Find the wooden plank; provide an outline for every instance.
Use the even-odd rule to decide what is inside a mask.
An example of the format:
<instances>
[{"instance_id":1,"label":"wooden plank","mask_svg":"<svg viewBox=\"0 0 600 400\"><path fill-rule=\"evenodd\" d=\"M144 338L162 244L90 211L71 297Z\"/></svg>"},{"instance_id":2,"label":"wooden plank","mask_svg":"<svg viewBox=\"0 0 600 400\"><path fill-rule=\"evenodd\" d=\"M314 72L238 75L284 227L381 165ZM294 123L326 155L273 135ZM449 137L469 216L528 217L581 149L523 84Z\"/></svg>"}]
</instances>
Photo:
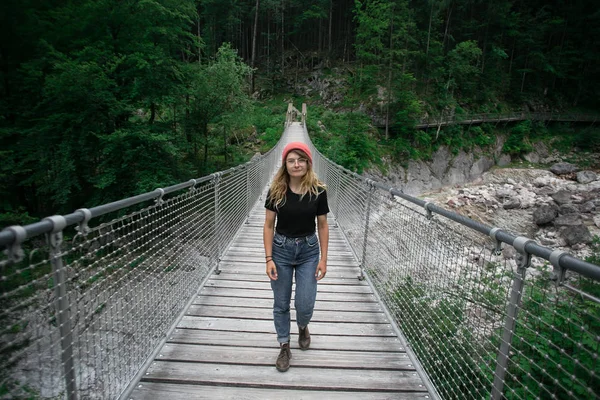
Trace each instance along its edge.
<instances>
[{"instance_id":1,"label":"wooden plank","mask_svg":"<svg viewBox=\"0 0 600 400\"><path fill-rule=\"evenodd\" d=\"M264 259L256 260L251 260L249 259L245 261L234 261L222 260L219 265L221 269L226 270L231 269L246 268L257 271L263 271L265 268L265 263ZM358 265L354 265L345 263L329 262L328 260L328 272L336 273L334 272L346 273L348 272L359 273L360 269Z\"/></svg>"},{"instance_id":2,"label":"wooden plank","mask_svg":"<svg viewBox=\"0 0 600 400\"><path fill-rule=\"evenodd\" d=\"M302 399L397 399L404 400L428 398L428 394L409 357L368 284L356 278L360 273L358 263L339 228L330 224L330 242L327 278L319 283L315 310L311 324L311 349L300 352L292 293L291 369L282 375L273 367L279 350L272 315L272 293L269 281L264 272L264 253L262 239L264 208L258 201L248 224L244 225L220 262L221 274L211 276L183 317L130 397L134 399L279 399L283 398Z\"/></svg>"},{"instance_id":3,"label":"wooden plank","mask_svg":"<svg viewBox=\"0 0 600 400\"><path fill-rule=\"evenodd\" d=\"M265 281L247 281L225 280L209 280L204 287L247 289L252 289L271 290L270 283L265 275ZM318 293L326 292L345 293L360 293L364 294L369 293L373 293L372 289L367 285L363 284L351 285L328 285L324 283L322 284L318 283L317 287Z\"/></svg>"},{"instance_id":4,"label":"wooden plank","mask_svg":"<svg viewBox=\"0 0 600 400\"><path fill-rule=\"evenodd\" d=\"M248 320L233 318L200 317L185 315L178 325L178 328L197 329L202 329L218 331L233 331L274 333L274 329L273 322L269 320ZM390 324L370 324L358 322L354 323L346 323L340 322L336 323L328 322L311 322L311 332L321 335L337 335L360 336L390 336L394 338L395 334Z\"/></svg>"},{"instance_id":5,"label":"wooden plank","mask_svg":"<svg viewBox=\"0 0 600 400\"><path fill-rule=\"evenodd\" d=\"M227 264L228 265L220 264L221 275L225 274L234 275L238 274L243 275L257 275L266 276L264 262L249 265ZM361 271L357 267L347 268L340 268L332 265L328 265L327 275L324 281L325 282L332 278L339 278L351 281L358 281L358 277ZM216 274L212 274L216 277L221 276Z\"/></svg>"},{"instance_id":6,"label":"wooden plank","mask_svg":"<svg viewBox=\"0 0 600 400\"><path fill-rule=\"evenodd\" d=\"M213 274L210 278L211 281L228 281L251 282L270 282L270 280L267 276L264 270L252 271L240 273L233 273L228 270L222 270L220 274ZM319 281L319 284L339 285L358 286L370 287L366 281L361 281L353 276L346 278L343 277L337 278L327 276L326 279Z\"/></svg>"},{"instance_id":7,"label":"wooden plank","mask_svg":"<svg viewBox=\"0 0 600 400\"><path fill-rule=\"evenodd\" d=\"M194 301L194 305L208 305L226 307L239 307L262 308L272 309L273 305L273 299L241 298L216 296L198 295ZM315 310L344 311L380 312L384 311L378 302L354 302L332 301L328 301L318 300L315 305Z\"/></svg>"},{"instance_id":8,"label":"wooden plank","mask_svg":"<svg viewBox=\"0 0 600 400\"><path fill-rule=\"evenodd\" d=\"M265 253L262 245L255 242L251 243L236 242L229 247L228 251L233 252L246 252L250 255L255 256L253 255L264 256ZM343 255L351 257L353 256L353 253L350 251L345 243L331 243L328 247L328 255L334 253L338 255Z\"/></svg>"},{"instance_id":9,"label":"wooden plank","mask_svg":"<svg viewBox=\"0 0 600 400\"><path fill-rule=\"evenodd\" d=\"M202 344L250 347L267 347L271 348L277 345L276 333L254 332L228 331L219 331L218 334L210 330L184 329L176 329L169 338L168 343ZM383 336L326 336L313 332L311 336L311 350L331 350L344 351L349 350L379 352L401 352L405 350L397 337ZM292 349L298 349L297 340L297 327L292 327L292 333L291 345Z\"/></svg>"},{"instance_id":10,"label":"wooden plank","mask_svg":"<svg viewBox=\"0 0 600 400\"><path fill-rule=\"evenodd\" d=\"M262 290L260 289L223 288L219 287L204 287L202 290L202 294L210 295L245 298L252 298L273 299L273 295L270 288ZM373 293L345 293L323 292L319 292L317 296L317 301L323 300L330 301L363 302L377 302Z\"/></svg>"},{"instance_id":11,"label":"wooden plank","mask_svg":"<svg viewBox=\"0 0 600 400\"><path fill-rule=\"evenodd\" d=\"M421 392L408 393L388 392L376 392L370 393L366 392L346 391L341 392L337 391L307 390L296 390L284 388L279 389L266 389L246 387L179 384L155 382L142 382L136 389L130 397L133 400L188 400L192 399L199 400L241 400L271 400L292 399L315 400L346 400L350 399L373 400L420 400L430 398L427 393Z\"/></svg>"},{"instance_id":12,"label":"wooden plank","mask_svg":"<svg viewBox=\"0 0 600 400\"><path fill-rule=\"evenodd\" d=\"M292 349L293 367L318 367L371 370L382 370L415 371L414 366L406 354L357 351L310 350L306 351ZM161 351L157 359L163 361L192 362L250 365L273 366L280 349L273 343L271 348L236 347L217 345L196 345L167 343Z\"/></svg>"},{"instance_id":13,"label":"wooden plank","mask_svg":"<svg viewBox=\"0 0 600 400\"><path fill-rule=\"evenodd\" d=\"M248 366L236 365L175 362L163 362L158 360L152 363L142 381L193 383L197 384L230 385L281 389L285 388L331 390L377 391L404 392L423 392L424 388L420 379L415 372L403 371L386 371L378 370L313 368L293 367L294 358L292 357L290 370L283 374L277 373L274 366L269 367L252 365ZM273 374L277 374L275 379L267 379Z\"/></svg>"},{"instance_id":14,"label":"wooden plank","mask_svg":"<svg viewBox=\"0 0 600 400\"><path fill-rule=\"evenodd\" d=\"M328 259L327 262L328 266L332 265L358 266L359 265L353 257L345 256L328 255ZM222 258L223 261L234 262L247 261L252 258L247 255L241 254L226 253ZM259 257L257 256L256 260L264 262L264 256Z\"/></svg>"},{"instance_id":15,"label":"wooden plank","mask_svg":"<svg viewBox=\"0 0 600 400\"><path fill-rule=\"evenodd\" d=\"M223 318L232 318L260 320L267 320L271 321L273 318L272 309L266 308L253 308L231 307L200 305L192 304L187 310L186 315L193 316L197 316ZM382 312L378 313L370 312L315 310L311 322L354 322L358 321L365 323L383 324L387 323L385 316ZM296 312L292 307L291 312L291 317L292 321L296 321Z\"/></svg>"}]
</instances>

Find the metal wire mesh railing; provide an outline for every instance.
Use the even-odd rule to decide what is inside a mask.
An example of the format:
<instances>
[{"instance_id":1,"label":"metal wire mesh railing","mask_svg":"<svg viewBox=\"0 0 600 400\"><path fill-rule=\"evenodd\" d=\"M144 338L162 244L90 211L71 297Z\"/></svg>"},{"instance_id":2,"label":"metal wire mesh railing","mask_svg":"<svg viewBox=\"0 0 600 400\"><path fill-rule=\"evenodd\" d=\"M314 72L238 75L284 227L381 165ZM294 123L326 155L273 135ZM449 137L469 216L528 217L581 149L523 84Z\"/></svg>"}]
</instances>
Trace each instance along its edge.
<instances>
[{"instance_id":1,"label":"metal wire mesh railing","mask_svg":"<svg viewBox=\"0 0 600 400\"><path fill-rule=\"evenodd\" d=\"M583 261L557 250L548 249L526 238L484 225L350 172L324 158L313 147L316 172L327 184L331 209L363 269L365 277L371 282L417 362L426 382L431 382L430 393L445 399L533 399L596 399L600 394L600 266ZM515 252L499 252L502 244Z\"/></svg>"},{"instance_id":2,"label":"metal wire mesh railing","mask_svg":"<svg viewBox=\"0 0 600 400\"><path fill-rule=\"evenodd\" d=\"M246 164L202 178L91 209L83 209L65 216L54 216L32 225L10 227L0 232L0 247L6 249L0 258L0 398L69 398L106 399L119 397L144 369L212 270L218 271L218 262L261 194L277 164L281 149L279 144L269 152Z\"/></svg>"},{"instance_id":3,"label":"metal wire mesh railing","mask_svg":"<svg viewBox=\"0 0 600 400\"><path fill-rule=\"evenodd\" d=\"M315 169L328 186L329 205L362 268L361 278L371 281L432 394L441 398L472 399L488 398L527 399L531 398L594 399L600 394L599 366L600 334L600 267L496 228L486 226L352 173L332 163L313 149ZM116 398L128 392L160 347L211 271L218 271L219 260L261 194L279 160L281 141L271 152L247 164L202 178L98 207L52 217L26 227L12 226L0 232L0 247L7 249L0 260L0 398ZM297 119L299 111L290 105L285 126ZM515 249L516 257L506 257L498 251L501 245ZM304 105L300 116L305 123L307 111Z\"/></svg>"}]
</instances>

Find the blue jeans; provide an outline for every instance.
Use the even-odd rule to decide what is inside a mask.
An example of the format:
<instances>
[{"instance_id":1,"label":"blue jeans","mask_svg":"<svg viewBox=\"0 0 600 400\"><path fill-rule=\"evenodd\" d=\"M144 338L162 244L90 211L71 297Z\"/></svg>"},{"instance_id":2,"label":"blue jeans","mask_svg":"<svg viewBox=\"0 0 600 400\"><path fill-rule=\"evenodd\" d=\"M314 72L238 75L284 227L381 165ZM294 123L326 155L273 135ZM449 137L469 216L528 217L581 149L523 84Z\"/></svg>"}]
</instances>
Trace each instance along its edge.
<instances>
[{"instance_id":1,"label":"blue jeans","mask_svg":"<svg viewBox=\"0 0 600 400\"><path fill-rule=\"evenodd\" d=\"M274 296L273 314L275 327L279 343L287 343L290 339L290 303L292 291L292 282L295 270L295 302L296 318L298 326L306 326L310 322L313 313L317 290L317 282L315 274L319 259L319 242L316 234L300 238L289 238L276 232L273 241L273 260L276 264L278 279L270 281Z\"/></svg>"}]
</instances>

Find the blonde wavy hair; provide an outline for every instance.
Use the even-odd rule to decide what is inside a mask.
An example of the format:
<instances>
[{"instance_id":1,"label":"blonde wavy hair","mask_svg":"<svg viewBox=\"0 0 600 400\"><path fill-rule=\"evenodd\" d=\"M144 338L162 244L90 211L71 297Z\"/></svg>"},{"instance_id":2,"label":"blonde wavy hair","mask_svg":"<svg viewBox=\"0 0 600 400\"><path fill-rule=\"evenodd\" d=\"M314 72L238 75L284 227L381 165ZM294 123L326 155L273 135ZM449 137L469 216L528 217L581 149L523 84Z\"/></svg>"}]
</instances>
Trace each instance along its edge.
<instances>
[{"instance_id":1,"label":"blonde wavy hair","mask_svg":"<svg viewBox=\"0 0 600 400\"><path fill-rule=\"evenodd\" d=\"M326 185L318 179L318 178L312 167L310 159L306 153L297 149L295 149L289 152L294 153L307 160L307 172L302 178L300 188L301 199L308 194L310 198L318 196L322 191L326 189ZM286 163L284 162L277 172L270 186L270 199L271 203L277 209L285 204L286 198L286 193L289 185L290 177L287 171Z\"/></svg>"}]
</instances>

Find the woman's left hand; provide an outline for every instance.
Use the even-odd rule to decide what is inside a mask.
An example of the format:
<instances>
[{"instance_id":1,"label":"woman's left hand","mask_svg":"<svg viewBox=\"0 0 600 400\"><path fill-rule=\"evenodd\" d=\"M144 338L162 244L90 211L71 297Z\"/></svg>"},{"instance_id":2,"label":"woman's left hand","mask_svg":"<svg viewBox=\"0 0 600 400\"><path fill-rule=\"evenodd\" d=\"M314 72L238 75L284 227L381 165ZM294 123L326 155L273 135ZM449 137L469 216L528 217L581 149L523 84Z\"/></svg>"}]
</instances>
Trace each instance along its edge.
<instances>
[{"instance_id":1,"label":"woman's left hand","mask_svg":"<svg viewBox=\"0 0 600 400\"><path fill-rule=\"evenodd\" d=\"M318 264L315 274L316 280L318 281L325 277L327 270L326 260L321 259Z\"/></svg>"}]
</instances>

